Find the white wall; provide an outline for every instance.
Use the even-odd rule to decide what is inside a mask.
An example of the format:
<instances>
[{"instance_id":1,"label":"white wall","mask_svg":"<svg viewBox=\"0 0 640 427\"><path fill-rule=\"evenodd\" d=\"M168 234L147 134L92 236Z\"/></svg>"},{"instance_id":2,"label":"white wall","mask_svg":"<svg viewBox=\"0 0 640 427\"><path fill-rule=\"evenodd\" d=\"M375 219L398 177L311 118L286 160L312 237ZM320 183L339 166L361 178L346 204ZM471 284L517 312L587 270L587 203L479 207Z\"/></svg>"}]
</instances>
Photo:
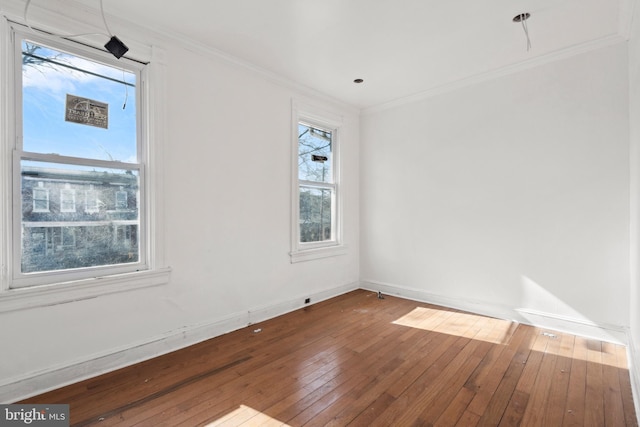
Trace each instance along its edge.
<instances>
[{"instance_id":1,"label":"white wall","mask_svg":"<svg viewBox=\"0 0 640 427\"><path fill-rule=\"evenodd\" d=\"M636 402L638 401L640 390L640 6L639 2L635 0L635 10L630 41L628 48L629 52L630 112L629 116L630 122L631 168L631 276L629 353L631 357L630 364Z\"/></svg>"},{"instance_id":2,"label":"white wall","mask_svg":"<svg viewBox=\"0 0 640 427\"><path fill-rule=\"evenodd\" d=\"M361 144L361 276L364 286L438 302L539 323L542 318L577 327L585 325L610 327L615 330L629 325L629 179L627 45L621 44L593 51L399 107L370 113L362 117Z\"/></svg>"},{"instance_id":3,"label":"white wall","mask_svg":"<svg viewBox=\"0 0 640 427\"><path fill-rule=\"evenodd\" d=\"M356 287L359 275L358 246L359 117L356 111L309 94L304 90L278 84L261 74L204 52L152 36L140 42L159 43L166 52L167 127L164 177L165 181L166 257L172 270L170 285L103 296L94 299L0 314L2 353L0 367L0 401L9 401L141 359L302 306L309 295L313 302ZM292 264L288 254L290 250L291 105L292 97L343 116L344 122L341 132L344 202L344 239L349 248L346 255ZM126 42L127 29L116 33Z\"/></svg>"},{"instance_id":4,"label":"white wall","mask_svg":"<svg viewBox=\"0 0 640 427\"><path fill-rule=\"evenodd\" d=\"M613 328L630 325L634 336L640 331L638 279L629 305L629 149L628 92L631 88L631 117L639 117L640 91L636 24L635 50L630 48L633 73L629 89L626 45L601 49L407 105L366 115L360 120L353 110L272 80L193 47L185 47L154 34L139 42L159 44L167 52L167 144L165 156L166 252L172 271L171 284L60 305L0 314L2 353L0 368L0 401L8 401L166 351L299 306L306 295L321 299L354 287L361 276L364 285L500 314L549 318ZM345 115L342 139L346 256L290 264L290 107L292 97ZM631 133L636 152L640 152L640 120L632 120ZM8 0L16 4L19 15L23 2ZM126 30L116 33L127 41Z\"/></svg>"}]
</instances>

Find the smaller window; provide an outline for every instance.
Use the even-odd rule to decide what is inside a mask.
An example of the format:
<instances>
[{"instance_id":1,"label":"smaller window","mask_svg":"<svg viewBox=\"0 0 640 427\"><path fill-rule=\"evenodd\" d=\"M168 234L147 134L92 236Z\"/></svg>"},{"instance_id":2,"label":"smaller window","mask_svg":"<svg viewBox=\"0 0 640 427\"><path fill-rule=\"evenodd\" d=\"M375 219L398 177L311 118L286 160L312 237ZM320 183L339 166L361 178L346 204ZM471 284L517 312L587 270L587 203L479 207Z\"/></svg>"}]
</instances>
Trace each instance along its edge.
<instances>
[{"instance_id":1,"label":"smaller window","mask_svg":"<svg viewBox=\"0 0 640 427\"><path fill-rule=\"evenodd\" d=\"M127 192L125 191L117 191L116 194L116 210L124 210L128 208L128 199Z\"/></svg>"},{"instance_id":2,"label":"smaller window","mask_svg":"<svg viewBox=\"0 0 640 427\"><path fill-rule=\"evenodd\" d=\"M90 185L90 189L85 191L85 212L90 213L95 213L99 212L99 204L97 192L94 190L93 185Z\"/></svg>"},{"instance_id":3,"label":"smaller window","mask_svg":"<svg viewBox=\"0 0 640 427\"><path fill-rule=\"evenodd\" d=\"M40 254L45 252L46 244L46 238L45 229L41 228L37 228L39 229L32 230L30 234L30 239L31 241L29 247L28 245L28 250L33 253Z\"/></svg>"},{"instance_id":4,"label":"smaller window","mask_svg":"<svg viewBox=\"0 0 640 427\"><path fill-rule=\"evenodd\" d=\"M341 133L342 117L308 106L299 109L303 104L293 103L292 159L293 163L292 174L293 181L292 202L291 262L305 261L320 258L345 254L346 250L342 237L342 223L339 150L339 137Z\"/></svg>"},{"instance_id":5,"label":"smaller window","mask_svg":"<svg viewBox=\"0 0 640 427\"><path fill-rule=\"evenodd\" d=\"M70 184L65 184L65 188L60 190L60 208L61 212L76 212L75 197L75 190L70 188Z\"/></svg>"},{"instance_id":6,"label":"smaller window","mask_svg":"<svg viewBox=\"0 0 640 427\"><path fill-rule=\"evenodd\" d=\"M299 194L299 242L302 244L314 242L335 242L335 197L336 187L333 175L333 144L334 130L323 128L299 122L298 127L298 172Z\"/></svg>"},{"instance_id":7,"label":"smaller window","mask_svg":"<svg viewBox=\"0 0 640 427\"><path fill-rule=\"evenodd\" d=\"M76 242L75 229L72 227L60 227L60 249L68 249L76 247Z\"/></svg>"},{"instance_id":8,"label":"smaller window","mask_svg":"<svg viewBox=\"0 0 640 427\"><path fill-rule=\"evenodd\" d=\"M33 189L33 212L49 212L49 190L43 187L43 183L38 181L38 187Z\"/></svg>"},{"instance_id":9,"label":"smaller window","mask_svg":"<svg viewBox=\"0 0 640 427\"><path fill-rule=\"evenodd\" d=\"M136 234L136 225L115 225L114 242L116 244L121 245L125 248L133 248L137 245Z\"/></svg>"}]
</instances>

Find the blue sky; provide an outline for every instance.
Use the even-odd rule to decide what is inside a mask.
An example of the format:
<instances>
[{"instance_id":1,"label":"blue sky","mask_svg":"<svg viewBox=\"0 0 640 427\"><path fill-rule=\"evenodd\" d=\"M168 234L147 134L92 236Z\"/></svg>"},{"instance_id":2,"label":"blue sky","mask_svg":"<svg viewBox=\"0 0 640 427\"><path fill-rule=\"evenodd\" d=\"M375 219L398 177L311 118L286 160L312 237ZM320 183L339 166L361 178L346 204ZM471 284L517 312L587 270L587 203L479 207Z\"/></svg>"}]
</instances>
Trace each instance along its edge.
<instances>
[{"instance_id":1,"label":"blue sky","mask_svg":"<svg viewBox=\"0 0 640 427\"><path fill-rule=\"evenodd\" d=\"M42 153L55 153L60 155L105 160L116 160L124 162L136 162L136 98L135 88L116 82L58 65L48 63L44 64L23 66L23 151ZM65 102L67 94L79 96L108 104L109 120L108 129L104 129L65 121ZM47 48L43 47L34 52L38 55L90 72L135 84L135 75L130 72L101 64ZM122 108L126 99L126 109Z\"/></svg>"}]
</instances>

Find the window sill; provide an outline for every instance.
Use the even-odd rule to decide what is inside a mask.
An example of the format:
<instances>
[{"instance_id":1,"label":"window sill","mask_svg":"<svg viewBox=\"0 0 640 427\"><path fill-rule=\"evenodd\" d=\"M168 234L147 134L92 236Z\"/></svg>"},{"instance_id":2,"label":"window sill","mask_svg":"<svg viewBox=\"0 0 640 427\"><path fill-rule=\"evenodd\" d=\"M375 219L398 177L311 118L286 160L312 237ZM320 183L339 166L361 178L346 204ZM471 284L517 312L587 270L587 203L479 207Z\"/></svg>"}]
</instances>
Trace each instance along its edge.
<instances>
[{"instance_id":1,"label":"window sill","mask_svg":"<svg viewBox=\"0 0 640 427\"><path fill-rule=\"evenodd\" d=\"M98 297L102 295L167 284L169 280L171 268L166 268L106 276L92 278L68 282L14 289L10 289L0 293L0 313L25 309L29 308L49 306Z\"/></svg>"},{"instance_id":2,"label":"window sill","mask_svg":"<svg viewBox=\"0 0 640 427\"><path fill-rule=\"evenodd\" d=\"M343 255L347 253L347 247L344 245L335 245L335 246L307 249L303 249L296 251L290 252L291 262L292 263L302 262L306 261L323 258Z\"/></svg>"}]
</instances>

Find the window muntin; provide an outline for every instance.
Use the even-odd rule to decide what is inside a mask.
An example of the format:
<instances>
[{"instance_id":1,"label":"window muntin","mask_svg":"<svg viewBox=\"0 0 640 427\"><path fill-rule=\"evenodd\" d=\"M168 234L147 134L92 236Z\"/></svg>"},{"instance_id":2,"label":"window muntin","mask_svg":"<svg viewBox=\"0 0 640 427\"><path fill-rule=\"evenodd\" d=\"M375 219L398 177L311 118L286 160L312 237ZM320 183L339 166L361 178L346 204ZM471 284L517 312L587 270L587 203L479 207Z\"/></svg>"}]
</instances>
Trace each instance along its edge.
<instances>
[{"instance_id":1,"label":"window muntin","mask_svg":"<svg viewBox=\"0 0 640 427\"><path fill-rule=\"evenodd\" d=\"M297 154L298 198L298 222L297 239L299 249L337 244L336 221L336 194L337 188L334 176L335 165L334 158L334 145L335 129L299 121L297 128L298 135Z\"/></svg>"},{"instance_id":2,"label":"window muntin","mask_svg":"<svg viewBox=\"0 0 640 427\"><path fill-rule=\"evenodd\" d=\"M14 288L147 269L144 217L143 148L136 101L142 65L115 59L65 41L60 41L16 31L16 80L18 109L14 168L14 192L21 194L22 204L14 206L13 243L12 281L9 286ZM104 118L105 127L64 120L69 94L106 105L108 116ZM93 116L102 112L88 108L85 114ZM119 238L123 226L128 239ZM84 210L82 204L81 195L85 195ZM126 207L122 210L122 200L126 201Z\"/></svg>"}]
</instances>

